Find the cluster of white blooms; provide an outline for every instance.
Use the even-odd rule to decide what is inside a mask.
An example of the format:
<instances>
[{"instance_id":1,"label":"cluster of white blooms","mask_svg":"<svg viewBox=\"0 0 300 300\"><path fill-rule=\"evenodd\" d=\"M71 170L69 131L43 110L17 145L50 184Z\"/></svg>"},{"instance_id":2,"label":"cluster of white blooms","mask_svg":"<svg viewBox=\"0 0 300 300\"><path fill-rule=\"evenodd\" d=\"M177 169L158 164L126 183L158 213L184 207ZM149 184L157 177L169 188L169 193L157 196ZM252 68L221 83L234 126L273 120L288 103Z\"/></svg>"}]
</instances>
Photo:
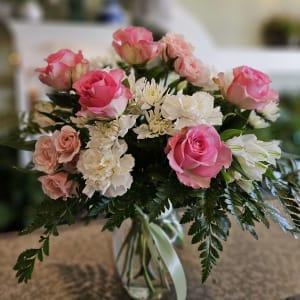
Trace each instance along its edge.
<instances>
[{"instance_id":1,"label":"cluster of white blooms","mask_svg":"<svg viewBox=\"0 0 300 300\"><path fill-rule=\"evenodd\" d=\"M130 84L134 99L129 106L129 112L134 112L138 114L143 115L146 122L133 130L138 135L137 139L153 138L162 135L173 135L180 131L183 127L190 127L202 124L212 125L221 125L223 116L219 107L214 107L214 97L206 92L197 92L190 96L184 95L180 92L176 95L170 95L166 87L162 82L156 83L152 78L151 83L144 78L134 81L134 76L130 75L128 79Z\"/></svg>"},{"instance_id":2,"label":"cluster of white blooms","mask_svg":"<svg viewBox=\"0 0 300 300\"><path fill-rule=\"evenodd\" d=\"M134 159L131 154L125 154L127 150L127 143L118 137L125 135L129 128L133 126L136 120L130 116L122 116L121 118L110 122L98 122L94 125L87 126L89 130L90 138L86 150L81 151L78 163L77 164L78 171L82 174L85 181L85 186L83 193L90 197L97 191L103 195L109 197L114 197L124 195L130 187L133 180L130 173L134 165Z\"/></svg>"},{"instance_id":3,"label":"cluster of white blooms","mask_svg":"<svg viewBox=\"0 0 300 300\"><path fill-rule=\"evenodd\" d=\"M257 140L257 137L253 134L247 134L245 135L238 136L230 139L225 142L227 146L231 149L233 156L236 158L242 169L244 174L240 174L235 171L234 174L231 174L234 180L237 180L237 182L243 189L250 190L252 186L251 182L254 180L258 181L262 181L262 175L266 172L269 165L276 165L276 159L279 159L281 155L281 150L279 146L279 141L275 140L267 142Z\"/></svg>"},{"instance_id":4,"label":"cluster of white blooms","mask_svg":"<svg viewBox=\"0 0 300 300\"><path fill-rule=\"evenodd\" d=\"M172 135L175 133L173 129L173 125L171 121L166 119L162 118L161 112L159 107L155 107L153 110L145 111L144 114L145 118L147 122L134 129L134 131L137 135L137 139L153 138L162 135Z\"/></svg>"},{"instance_id":5,"label":"cluster of white blooms","mask_svg":"<svg viewBox=\"0 0 300 300\"><path fill-rule=\"evenodd\" d=\"M166 96L162 105L162 113L163 117L169 120L176 120L173 127L177 130L180 130L185 127L191 127L202 124L211 125L221 125L223 116L221 112L219 107L214 108L214 97L206 92L195 92L192 96L180 94L174 95L168 95Z\"/></svg>"}]
</instances>

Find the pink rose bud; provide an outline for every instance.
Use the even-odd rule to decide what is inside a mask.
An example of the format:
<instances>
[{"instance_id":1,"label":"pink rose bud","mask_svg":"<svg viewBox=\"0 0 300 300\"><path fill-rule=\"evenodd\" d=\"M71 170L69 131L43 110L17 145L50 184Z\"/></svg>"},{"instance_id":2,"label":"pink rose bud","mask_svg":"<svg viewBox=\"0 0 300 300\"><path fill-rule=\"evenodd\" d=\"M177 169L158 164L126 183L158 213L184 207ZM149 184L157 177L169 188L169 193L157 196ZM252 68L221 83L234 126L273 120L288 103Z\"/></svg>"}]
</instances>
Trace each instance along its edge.
<instances>
[{"instance_id":1,"label":"pink rose bud","mask_svg":"<svg viewBox=\"0 0 300 300\"><path fill-rule=\"evenodd\" d=\"M208 188L210 185L211 178L216 177L222 168L223 167L227 168L231 165L232 159L232 154L230 149L221 141L218 133L214 127L206 125L199 125L190 129L186 128L179 133L169 139L165 151L171 167L176 173L178 180L187 186L189 186L195 189L200 188Z\"/></svg>"},{"instance_id":2,"label":"pink rose bud","mask_svg":"<svg viewBox=\"0 0 300 300\"><path fill-rule=\"evenodd\" d=\"M37 68L36 71L40 73L39 77L40 81L49 86L57 90L68 90L72 87L72 83L80 78L84 74L88 71L89 67L89 62L83 58L82 52L80 50L77 54L72 51L68 49L62 49L57 52L50 55L46 58L47 66L42 68Z\"/></svg>"},{"instance_id":3,"label":"pink rose bud","mask_svg":"<svg viewBox=\"0 0 300 300\"><path fill-rule=\"evenodd\" d=\"M33 161L36 170L49 174L51 174L55 172L55 171L58 166L58 154L55 148L52 137L48 136L41 136L37 141L35 145L35 150L33 154Z\"/></svg>"},{"instance_id":4,"label":"pink rose bud","mask_svg":"<svg viewBox=\"0 0 300 300\"><path fill-rule=\"evenodd\" d=\"M62 198L63 200L67 200L67 198L77 197L77 190L78 186L77 182L76 182L72 180L68 180L68 173L64 172L60 172L54 174L42 176L38 178L42 185L42 189L45 194L52 199L56 200L57 199Z\"/></svg>"},{"instance_id":5,"label":"pink rose bud","mask_svg":"<svg viewBox=\"0 0 300 300\"><path fill-rule=\"evenodd\" d=\"M186 80L193 84L193 85L200 86L204 85L208 83L210 79L210 72L208 68L199 60L193 56L189 56L185 57L181 57L177 58L174 64L175 71L182 77L186 78Z\"/></svg>"},{"instance_id":6,"label":"pink rose bud","mask_svg":"<svg viewBox=\"0 0 300 300\"><path fill-rule=\"evenodd\" d=\"M185 40L183 36L176 34L167 33L162 39L160 42L161 53L164 60L164 61L168 61L170 57L171 58L184 57L191 56L193 55L193 51L194 49L192 45L186 41Z\"/></svg>"},{"instance_id":7,"label":"pink rose bud","mask_svg":"<svg viewBox=\"0 0 300 300\"><path fill-rule=\"evenodd\" d=\"M82 111L79 112L79 115L87 111L103 117L114 118L122 114L127 106L128 101L132 96L130 91L121 83L125 76L123 70L119 69L115 69L110 71L91 71L86 74L79 80L73 84L73 87L80 96L79 102L82 107Z\"/></svg>"},{"instance_id":8,"label":"pink rose bud","mask_svg":"<svg viewBox=\"0 0 300 300\"><path fill-rule=\"evenodd\" d=\"M146 29L142 27L129 26L125 29L120 29L116 31L113 35L114 40L112 44L115 50L122 59L128 63L133 65L137 64L141 64L151 60L159 55L159 48L158 43L153 41L153 36L151 32Z\"/></svg>"},{"instance_id":9,"label":"pink rose bud","mask_svg":"<svg viewBox=\"0 0 300 300\"><path fill-rule=\"evenodd\" d=\"M79 138L79 134L75 129L68 125L62 127L60 131L56 130L53 135L53 140L56 150L58 154L58 162L61 163L66 163L72 161L72 160L75 156L75 155L79 153L81 145L81 142Z\"/></svg>"},{"instance_id":10,"label":"pink rose bud","mask_svg":"<svg viewBox=\"0 0 300 300\"><path fill-rule=\"evenodd\" d=\"M264 109L266 105L272 102L279 102L279 97L278 92L270 88L271 81L269 76L255 69L245 66L241 66L233 69L233 78L231 82L228 87L223 87L223 91L225 92L225 98L230 102L240 107L241 108L260 111Z\"/></svg>"}]
</instances>

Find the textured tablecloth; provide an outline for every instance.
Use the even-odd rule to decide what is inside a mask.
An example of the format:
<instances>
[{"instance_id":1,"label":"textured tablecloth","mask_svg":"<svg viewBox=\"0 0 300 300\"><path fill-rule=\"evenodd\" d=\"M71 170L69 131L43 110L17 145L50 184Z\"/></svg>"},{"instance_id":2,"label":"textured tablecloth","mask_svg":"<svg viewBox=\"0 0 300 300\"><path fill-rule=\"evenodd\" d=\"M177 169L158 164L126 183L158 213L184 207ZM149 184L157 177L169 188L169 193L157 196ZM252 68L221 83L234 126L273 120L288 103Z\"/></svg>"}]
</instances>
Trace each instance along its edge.
<instances>
[{"instance_id":1,"label":"textured tablecloth","mask_svg":"<svg viewBox=\"0 0 300 300\"><path fill-rule=\"evenodd\" d=\"M101 232L102 222L96 221L87 226L83 225L65 226L60 227L60 236L50 239L50 256L42 263L37 263L32 281L28 284L18 285L12 267L19 252L27 248L35 247L39 238L39 232L26 236L19 236L15 233L0 234L0 300L16 299L45 300L72 300L110 300L117 299L128 300L115 272L112 254L111 237L111 232ZM188 238L183 249L179 251L186 272L188 283L188 300L281 300L291 296L300 294L300 240L295 240L289 235L284 233L274 224L269 231L263 227L257 227L260 237L258 242L248 234L242 232L234 224L229 239L224 245L224 250L218 265L214 269L208 281L203 286L200 281L201 270L196 247L190 245Z\"/></svg>"}]
</instances>

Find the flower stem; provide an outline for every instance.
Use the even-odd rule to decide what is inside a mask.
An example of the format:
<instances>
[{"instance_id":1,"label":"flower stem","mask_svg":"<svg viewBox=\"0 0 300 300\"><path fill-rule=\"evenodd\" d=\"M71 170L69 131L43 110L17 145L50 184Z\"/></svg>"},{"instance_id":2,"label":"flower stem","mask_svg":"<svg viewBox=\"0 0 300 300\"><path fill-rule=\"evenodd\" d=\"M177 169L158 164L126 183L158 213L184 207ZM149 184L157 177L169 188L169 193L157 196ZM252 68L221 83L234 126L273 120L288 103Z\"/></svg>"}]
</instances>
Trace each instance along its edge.
<instances>
[{"instance_id":1,"label":"flower stem","mask_svg":"<svg viewBox=\"0 0 300 300\"><path fill-rule=\"evenodd\" d=\"M155 289L152 283L151 279L149 275L148 267L146 263L146 252L147 242L144 235L141 232L141 246L142 254L141 252L142 258L143 274L146 282L151 294L154 294L155 290Z\"/></svg>"}]
</instances>

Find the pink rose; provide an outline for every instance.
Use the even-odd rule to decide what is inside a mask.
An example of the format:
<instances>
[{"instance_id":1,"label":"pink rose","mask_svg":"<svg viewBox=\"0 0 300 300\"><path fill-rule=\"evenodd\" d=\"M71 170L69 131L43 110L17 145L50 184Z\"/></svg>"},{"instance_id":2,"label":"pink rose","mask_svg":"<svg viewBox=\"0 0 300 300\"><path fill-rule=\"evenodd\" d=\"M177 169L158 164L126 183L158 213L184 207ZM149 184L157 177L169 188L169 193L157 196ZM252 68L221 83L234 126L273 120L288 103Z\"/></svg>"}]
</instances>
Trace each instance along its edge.
<instances>
[{"instance_id":1,"label":"pink rose","mask_svg":"<svg viewBox=\"0 0 300 300\"><path fill-rule=\"evenodd\" d=\"M178 180L187 186L194 188L209 188L211 178L216 176L223 167L227 168L231 165L232 157L231 150L221 142L219 135L215 128L207 125L199 125L190 129L186 128L176 135L170 138L169 139L165 151L171 167L176 173Z\"/></svg>"},{"instance_id":2,"label":"pink rose","mask_svg":"<svg viewBox=\"0 0 300 300\"><path fill-rule=\"evenodd\" d=\"M262 111L266 105L272 101L277 103L279 100L278 92L270 88L271 81L269 76L259 71L249 67L245 66L241 66L233 69L233 79L225 92L226 93L225 98L230 102L240 107L241 108Z\"/></svg>"},{"instance_id":3,"label":"pink rose","mask_svg":"<svg viewBox=\"0 0 300 300\"><path fill-rule=\"evenodd\" d=\"M137 64L141 64L146 62L158 56L159 54L159 50L158 43L153 41L153 36L151 32L146 29L142 27L129 26L125 30L120 29L116 31L113 35L114 40L112 44L114 48L120 57L128 63L133 65Z\"/></svg>"},{"instance_id":4,"label":"pink rose","mask_svg":"<svg viewBox=\"0 0 300 300\"><path fill-rule=\"evenodd\" d=\"M80 50L77 54L68 49L62 49L57 52L50 55L46 58L47 66L43 68L37 68L36 71L40 73L39 78L43 83L57 90L68 90L72 87L72 83L80 78L84 74L88 71L89 67L89 62L84 58Z\"/></svg>"},{"instance_id":5,"label":"pink rose","mask_svg":"<svg viewBox=\"0 0 300 300\"><path fill-rule=\"evenodd\" d=\"M82 107L82 111L78 114L84 114L85 110L101 116L106 117L113 118L123 113L131 96L130 90L121 83L124 77L124 72L120 69L115 69L110 71L91 71L86 74L79 80L73 84L73 87L80 96L79 102Z\"/></svg>"},{"instance_id":6,"label":"pink rose","mask_svg":"<svg viewBox=\"0 0 300 300\"><path fill-rule=\"evenodd\" d=\"M33 161L36 170L49 174L50 174L54 173L58 165L58 154L55 148L52 137L48 136L41 136L37 141L35 145L35 150L33 154Z\"/></svg>"},{"instance_id":7,"label":"pink rose","mask_svg":"<svg viewBox=\"0 0 300 300\"><path fill-rule=\"evenodd\" d=\"M79 138L79 134L75 129L68 125L62 127L60 131L56 130L53 135L53 139L56 150L58 154L58 162L61 163L66 163L72 161L72 160L76 154L80 151L81 143L80 139Z\"/></svg>"},{"instance_id":8,"label":"pink rose","mask_svg":"<svg viewBox=\"0 0 300 300\"><path fill-rule=\"evenodd\" d=\"M174 64L175 71L182 77L186 78L186 80L193 84L197 86L200 86L208 83L210 79L210 72L208 68L199 60L193 56L188 56L186 57L181 57L177 58Z\"/></svg>"},{"instance_id":9,"label":"pink rose","mask_svg":"<svg viewBox=\"0 0 300 300\"><path fill-rule=\"evenodd\" d=\"M165 61L168 61L170 57L171 58L183 57L192 56L193 54L193 50L194 50L193 46L184 39L183 36L176 34L167 33L162 39L160 42L161 46L161 50L162 56Z\"/></svg>"},{"instance_id":10,"label":"pink rose","mask_svg":"<svg viewBox=\"0 0 300 300\"><path fill-rule=\"evenodd\" d=\"M57 199L61 198L66 201L68 197L69 198L77 196L77 190L78 186L77 182L76 182L72 180L68 180L68 173L64 172L60 172L54 174L42 176L37 179L42 183L42 189L45 194L52 199L56 200Z\"/></svg>"}]
</instances>

